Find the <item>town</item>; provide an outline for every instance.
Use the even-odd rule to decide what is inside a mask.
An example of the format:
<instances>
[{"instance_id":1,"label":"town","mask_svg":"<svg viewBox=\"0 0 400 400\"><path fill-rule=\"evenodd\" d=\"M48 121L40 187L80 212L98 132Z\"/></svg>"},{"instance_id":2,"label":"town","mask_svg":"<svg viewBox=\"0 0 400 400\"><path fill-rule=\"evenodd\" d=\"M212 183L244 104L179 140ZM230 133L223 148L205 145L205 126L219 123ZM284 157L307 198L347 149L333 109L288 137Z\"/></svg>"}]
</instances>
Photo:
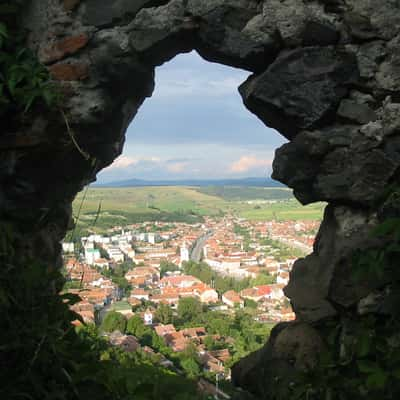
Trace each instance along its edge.
<instances>
[{"instance_id":1,"label":"town","mask_svg":"<svg viewBox=\"0 0 400 400\"><path fill-rule=\"evenodd\" d=\"M79 295L81 300L71 307L82 319L74 322L98 325L111 344L130 352L141 350L153 356L158 355L158 362L165 367L181 369L189 377L204 376L209 378L218 375L229 381L231 365L238 359L262 346L272 326L277 322L293 320L295 316L283 291L295 259L311 252L318 221L275 221L255 222L229 215L222 217L205 217L204 222L193 224L183 223L149 222L113 227L100 234L91 234L63 244L66 283L64 291ZM197 363L187 361L189 352Z\"/></svg>"}]
</instances>

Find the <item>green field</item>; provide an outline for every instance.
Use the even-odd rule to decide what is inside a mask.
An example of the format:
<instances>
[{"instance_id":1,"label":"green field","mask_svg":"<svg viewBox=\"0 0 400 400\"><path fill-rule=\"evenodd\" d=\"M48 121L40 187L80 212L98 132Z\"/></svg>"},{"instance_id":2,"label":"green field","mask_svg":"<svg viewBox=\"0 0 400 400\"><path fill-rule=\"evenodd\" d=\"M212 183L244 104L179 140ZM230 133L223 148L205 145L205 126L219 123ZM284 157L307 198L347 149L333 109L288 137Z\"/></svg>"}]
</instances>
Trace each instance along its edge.
<instances>
[{"instance_id":1,"label":"green field","mask_svg":"<svg viewBox=\"0 0 400 400\"><path fill-rule=\"evenodd\" d=\"M326 203L317 203L305 206L302 206L296 199L286 201L278 202L272 204L256 206L251 208L249 207L238 208L237 211L239 215L247 219L260 221L273 219L278 220L321 220Z\"/></svg>"},{"instance_id":2,"label":"green field","mask_svg":"<svg viewBox=\"0 0 400 400\"><path fill-rule=\"evenodd\" d=\"M196 222L201 221L203 216L223 215L228 213L254 220L265 220L276 219L281 220L298 219L309 219L318 220L322 218L324 204L320 203L304 207L299 204L293 197L290 190L283 188L268 188L208 187L203 188L193 187L132 187L128 188L90 188L79 193L73 204L74 217L81 229L91 228L95 230L100 230L116 225L124 225L137 222L150 221L183 222Z\"/></svg>"},{"instance_id":3,"label":"green field","mask_svg":"<svg viewBox=\"0 0 400 400\"><path fill-rule=\"evenodd\" d=\"M209 186L207 187L200 187L196 189L198 192L222 198L227 201L263 200L286 200L293 199L293 195L291 190L287 188L273 187L250 187L228 186Z\"/></svg>"}]
</instances>

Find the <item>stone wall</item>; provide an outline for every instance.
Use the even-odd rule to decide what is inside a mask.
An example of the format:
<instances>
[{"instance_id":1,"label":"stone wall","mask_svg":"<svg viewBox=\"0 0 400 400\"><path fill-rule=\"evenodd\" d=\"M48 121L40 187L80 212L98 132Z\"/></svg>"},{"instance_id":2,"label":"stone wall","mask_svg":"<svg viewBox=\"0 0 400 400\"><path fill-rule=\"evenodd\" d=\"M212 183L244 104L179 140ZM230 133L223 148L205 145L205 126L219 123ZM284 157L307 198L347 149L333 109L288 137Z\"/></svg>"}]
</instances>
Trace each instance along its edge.
<instances>
[{"instance_id":1,"label":"stone wall","mask_svg":"<svg viewBox=\"0 0 400 400\"><path fill-rule=\"evenodd\" d=\"M19 253L36 257L51 265L60 265L60 241L71 223L71 203L76 193L95 178L97 172L108 165L121 153L126 129L146 97L151 96L154 86L154 69L178 54L195 49L206 60L245 69L254 73L238 88L246 107L267 125L276 128L291 141L277 150L273 168L273 177L288 185L303 204L319 201L329 202L312 254L296 262L285 291L291 301L297 316L296 322L277 326L265 348L239 363L233 370L233 381L266 399L278 374L287 376L314 363L317 352L324 346L319 325L327 318L358 313L357 306L374 291L382 289L387 281L360 283L350 279L350 257L355 248L366 248L371 244L370 229L380 221L386 209L381 200L383 192L390 184L399 184L400 148L400 3L396 0L48 0L32 0L24 15L24 24L30 30L29 45L38 55L59 85L63 98L60 109L49 113L38 108L15 124L2 121L3 130L0 139L1 218L13 224Z\"/></svg>"}]
</instances>

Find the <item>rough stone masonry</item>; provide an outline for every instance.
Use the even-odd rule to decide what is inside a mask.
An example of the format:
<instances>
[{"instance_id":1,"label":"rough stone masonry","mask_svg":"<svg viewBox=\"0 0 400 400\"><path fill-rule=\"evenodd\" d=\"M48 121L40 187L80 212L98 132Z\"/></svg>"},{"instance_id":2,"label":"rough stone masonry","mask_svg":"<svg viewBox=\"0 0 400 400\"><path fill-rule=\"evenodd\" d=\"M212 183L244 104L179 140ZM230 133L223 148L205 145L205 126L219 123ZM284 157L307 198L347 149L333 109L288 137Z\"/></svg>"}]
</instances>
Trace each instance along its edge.
<instances>
[{"instance_id":1,"label":"rough stone masonry","mask_svg":"<svg viewBox=\"0 0 400 400\"><path fill-rule=\"evenodd\" d=\"M38 55L58 83L63 96L62 110L47 113L39 109L16 125L4 122L0 140L0 206L2 219L13 223L21 254L34 256L51 265L60 265L60 242L71 223L71 203L77 193L121 153L126 129L146 97L151 96L154 88L154 69L180 53L196 50L205 60L249 70L252 74L239 88L245 106L266 124L279 130L290 141L277 150L273 168L273 177L288 185L303 204L319 201L329 202L312 254L296 262L285 292L291 301L297 317L295 322L278 325L263 349L240 362L233 370L233 381L266 399L276 376L284 376L288 383L292 373L312 365L318 352L324 346L319 327L322 320L334 316L358 314L372 294L382 291L388 281L359 283L350 279L350 255L355 248L367 248L370 244L369 230L387 215L387 208L381 201L384 190L391 184L399 184L400 150L400 2L396 0L59 0L33 0L25 11L24 24L30 30L29 45Z\"/></svg>"}]
</instances>

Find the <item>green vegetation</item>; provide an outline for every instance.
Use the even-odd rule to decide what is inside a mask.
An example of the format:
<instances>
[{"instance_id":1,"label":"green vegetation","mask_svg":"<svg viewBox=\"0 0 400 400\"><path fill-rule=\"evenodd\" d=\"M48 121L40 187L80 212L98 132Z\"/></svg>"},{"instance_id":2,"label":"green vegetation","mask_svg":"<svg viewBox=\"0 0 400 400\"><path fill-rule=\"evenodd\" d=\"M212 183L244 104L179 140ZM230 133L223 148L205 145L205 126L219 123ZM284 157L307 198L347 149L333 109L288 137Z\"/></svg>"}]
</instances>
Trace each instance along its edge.
<instances>
[{"instance_id":1,"label":"green vegetation","mask_svg":"<svg viewBox=\"0 0 400 400\"><path fill-rule=\"evenodd\" d=\"M398 265L400 254L400 219L397 214L400 207L400 190L394 190L385 201L385 208L394 210L394 215L387 218L370 233L375 242L375 247L355 250L352 264L353 278L357 283L364 282L373 287L378 287L385 292L381 301L379 308L343 319L332 319L324 324L327 350L321 354L318 365L298 376L292 387L291 396L284 395L281 399L353 399L357 400L368 399L398 399L400 394L400 342L399 338L400 326L400 272Z\"/></svg>"},{"instance_id":2,"label":"green vegetation","mask_svg":"<svg viewBox=\"0 0 400 400\"><path fill-rule=\"evenodd\" d=\"M146 187L144 188L90 188L87 192L83 202L84 191L78 195L74 203L74 213L76 217L80 208L79 229L85 229L89 227L97 217L96 229L102 229L117 225L149 221L180 222L194 223L201 222L203 215L217 215L224 202L220 199L202 194L190 187Z\"/></svg>"},{"instance_id":3,"label":"green vegetation","mask_svg":"<svg viewBox=\"0 0 400 400\"><path fill-rule=\"evenodd\" d=\"M266 251L266 255L272 254L277 261L281 262L293 257L297 258L304 257L305 253L301 250L295 247L291 247L284 244L276 240L269 238L264 238L259 241L262 246L266 246L270 249Z\"/></svg>"},{"instance_id":4,"label":"green vegetation","mask_svg":"<svg viewBox=\"0 0 400 400\"><path fill-rule=\"evenodd\" d=\"M136 266L134 262L127 261L120 264L116 264L113 268L108 269L104 269L98 268L99 272L106 277L111 278L112 282L119 286L122 291L124 296L130 296L131 286L127 280L126 281L125 275L128 271Z\"/></svg>"},{"instance_id":5,"label":"green vegetation","mask_svg":"<svg viewBox=\"0 0 400 400\"><path fill-rule=\"evenodd\" d=\"M291 190L287 188L267 187L255 187L233 186L210 186L206 187L201 187L196 189L198 192L213 196L219 197L227 201L263 200L286 200L293 199L293 195Z\"/></svg>"},{"instance_id":6,"label":"green vegetation","mask_svg":"<svg viewBox=\"0 0 400 400\"><path fill-rule=\"evenodd\" d=\"M125 332L127 322L124 316L121 314L115 311L110 311L112 312L108 312L102 322L101 327L100 327L102 331L108 332L112 332L117 330L121 332Z\"/></svg>"},{"instance_id":7,"label":"green vegetation","mask_svg":"<svg viewBox=\"0 0 400 400\"><path fill-rule=\"evenodd\" d=\"M253 314L254 310L248 309L242 309L236 310L234 315L224 313L215 311L208 311L200 307L196 307L196 312L188 312L183 315L184 318L179 318L173 323L180 328L187 327L204 326L208 334L214 334L226 338L211 344L210 342L208 345L215 348L228 348L231 355L231 359L228 363L228 367L232 365L241 358L262 347L265 343L274 324L263 324L254 321ZM187 299L180 299L179 304L183 301ZM185 302L185 309L187 304Z\"/></svg>"},{"instance_id":8,"label":"green vegetation","mask_svg":"<svg viewBox=\"0 0 400 400\"><path fill-rule=\"evenodd\" d=\"M194 383L155 364L154 360L139 353L129 354L110 347L98 334L94 327L84 327L76 330L70 322L81 318L68 308L79 300L78 296L67 294L59 295L54 292L54 286L62 287L63 278L60 273L28 260L17 262L12 255L12 248L5 239L9 233L5 231L3 225L0 246L0 291L0 301L2 345L0 349L0 395L1 399L66 400L92 399L97 400L146 399L150 400L167 399L195 400L200 398Z\"/></svg>"},{"instance_id":9,"label":"green vegetation","mask_svg":"<svg viewBox=\"0 0 400 400\"><path fill-rule=\"evenodd\" d=\"M180 364L183 369L188 377L193 379L199 377L201 374L201 370L199 358L198 358L196 346L193 344L189 344L185 349L179 356L180 360Z\"/></svg>"},{"instance_id":10,"label":"green vegetation","mask_svg":"<svg viewBox=\"0 0 400 400\"><path fill-rule=\"evenodd\" d=\"M179 300L178 307L178 318L182 321L191 321L197 318L198 315L202 312L203 308L201 303L197 298L191 297L187 297L189 298L182 298Z\"/></svg>"},{"instance_id":11,"label":"green vegetation","mask_svg":"<svg viewBox=\"0 0 400 400\"><path fill-rule=\"evenodd\" d=\"M208 215L218 217L228 212L252 220L270 220L307 219L321 220L324 204L320 203L304 207L290 196L285 200L281 200L282 193L286 195L291 192L284 188L239 188L242 193L249 191L249 198L259 194L259 190L264 191L271 197L271 201L259 203L251 203L244 201L239 201L232 198L226 199L219 197L210 190L210 194L201 192L199 188L187 187L137 187L133 188L91 188L79 194L73 204L75 218L78 220L78 226L75 233L75 237L84 235L89 230L100 231L115 226L148 221L181 222L193 223L202 222L202 217ZM209 188L201 188L203 192Z\"/></svg>"},{"instance_id":12,"label":"green vegetation","mask_svg":"<svg viewBox=\"0 0 400 400\"><path fill-rule=\"evenodd\" d=\"M321 220L322 218L325 203L317 203L305 206L303 206L296 200L287 200L289 201L284 201L266 205L261 205L251 208L247 205L241 205L237 207L237 211L240 216L247 219L259 221L272 220L282 221L289 220Z\"/></svg>"},{"instance_id":13,"label":"green vegetation","mask_svg":"<svg viewBox=\"0 0 400 400\"><path fill-rule=\"evenodd\" d=\"M161 278L163 277L168 273L166 272L171 272L178 271L179 269L179 267L175 264L171 262L169 262L165 260L161 260L160 265L160 272Z\"/></svg>"},{"instance_id":14,"label":"green vegetation","mask_svg":"<svg viewBox=\"0 0 400 400\"><path fill-rule=\"evenodd\" d=\"M211 269L209 265L203 262L198 263L191 261L183 263L183 268L185 273L196 277L201 280L201 281L214 286L216 291L220 294L224 293L229 290L234 290L238 292L244 289L258 285L275 283L275 278L267 274L260 274L256 279L247 278L239 280L231 277L223 277L213 270Z\"/></svg>"},{"instance_id":15,"label":"green vegetation","mask_svg":"<svg viewBox=\"0 0 400 400\"><path fill-rule=\"evenodd\" d=\"M25 47L25 40L27 32L23 31L18 24L19 20L19 12L26 4L26 0L0 0L0 49L0 117L7 115L15 117L21 113L25 113L31 109L33 105L42 103L49 107L54 105L57 95L54 87L50 82L49 74L44 66L39 62L34 54L30 50ZM14 122L14 118L10 118L4 122L9 124Z\"/></svg>"},{"instance_id":16,"label":"green vegetation","mask_svg":"<svg viewBox=\"0 0 400 400\"><path fill-rule=\"evenodd\" d=\"M174 317L172 308L168 305L162 303L158 305L155 315L155 319L161 323L164 324L169 324L173 322Z\"/></svg>"}]
</instances>

